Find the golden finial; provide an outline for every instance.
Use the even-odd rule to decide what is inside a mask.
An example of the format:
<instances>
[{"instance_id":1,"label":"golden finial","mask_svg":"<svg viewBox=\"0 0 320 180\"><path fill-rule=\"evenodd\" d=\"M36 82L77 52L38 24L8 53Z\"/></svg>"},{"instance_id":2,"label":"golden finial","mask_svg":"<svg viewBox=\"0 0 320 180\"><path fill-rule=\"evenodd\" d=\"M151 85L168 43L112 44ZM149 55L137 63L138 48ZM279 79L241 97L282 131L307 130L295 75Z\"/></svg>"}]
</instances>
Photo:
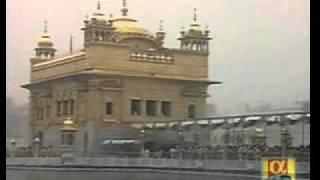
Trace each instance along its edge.
<instances>
[{"instance_id":1,"label":"golden finial","mask_svg":"<svg viewBox=\"0 0 320 180\"><path fill-rule=\"evenodd\" d=\"M97 5L97 10L100 10L101 8L100 0L98 0Z\"/></svg>"},{"instance_id":2,"label":"golden finial","mask_svg":"<svg viewBox=\"0 0 320 180\"><path fill-rule=\"evenodd\" d=\"M198 9L194 8L194 16L193 19L195 23L197 20L197 10Z\"/></svg>"},{"instance_id":3,"label":"golden finial","mask_svg":"<svg viewBox=\"0 0 320 180\"><path fill-rule=\"evenodd\" d=\"M127 6L127 1L125 0L123 0L123 5L122 3L123 7L122 9L121 12L122 10L122 15L125 16L127 16L128 10L126 6Z\"/></svg>"},{"instance_id":4,"label":"golden finial","mask_svg":"<svg viewBox=\"0 0 320 180\"><path fill-rule=\"evenodd\" d=\"M160 20L159 31L163 31L163 22L164 21Z\"/></svg>"},{"instance_id":5,"label":"golden finial","mask_svg":"<svg viewBox=\"0 0 320 180\"><path fill-rule=\"evenodd\" d=\"M73 50L73 36L71 34L70 39L70 54L72 54Z\"/></svg>"},{"instance_id":6,"label":"golden finial","mask_svg":"<svg viewBox=\"0 0 320 180\"><path fill-rule=\"evenodd\" d=\"M47 33L48 32L47 21L46 19L44 22L44 33Z\"/></svg>"}]
</instances>

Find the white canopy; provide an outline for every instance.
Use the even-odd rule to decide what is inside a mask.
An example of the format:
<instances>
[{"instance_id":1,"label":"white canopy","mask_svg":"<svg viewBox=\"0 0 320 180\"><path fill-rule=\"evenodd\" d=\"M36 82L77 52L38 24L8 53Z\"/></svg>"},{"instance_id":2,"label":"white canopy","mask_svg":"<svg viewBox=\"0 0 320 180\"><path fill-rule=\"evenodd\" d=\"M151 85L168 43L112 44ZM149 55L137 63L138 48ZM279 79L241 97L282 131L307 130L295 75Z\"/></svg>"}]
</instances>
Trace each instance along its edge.
<instances>
[{"instance_id":1,"label":"white canopy","mask_svg":"<svg viewBox=\"0 0 320 180\"><path fill-rule=\"evenodd\" d=\"M267 122L276 122L278 120L278 116L267 116L266 119Z\"/></svg>"},{"instance_id":2,"label":"white canopy","mask_svg":"<svg viewBox=\"0 0 320 180\"><path fill-rule=\"evenodd\" d=\"M170 122L169 125L169 127L174 127L172 126L178 125L178 122Z\"/></svg>"},{"instance_id":3,"label":"white canopy","mask_svg":"<svg viewBox=\"0 0 320 180\"><path fill-rule=\"evenodd\" d=\"M116 145L119 144L117 145L122 144L138 144L141 142L138 140L122 139L121 140L111 139L108 139L104 140L102 144L104 145L109 144L114 144Z\"/></svg>"},{"instance_id":4,"label":"white canopy","mask_svg":"<svg viewBox=\"0 0 320 180\"><path fill-rule=\"evenodd\" d=\"M245 120L245 122L252 121L256 121L261 119L261 116L250 116L252 117L247 117L243 120Z\"/></svg>"},{"instance_id":5,"label":"white canopy","mask_svg":"<svg viewBox=\"0 0 320 180\"><path fill-rule=\"evenodd\" d=\"M225 119L213 119L212 121L211 119L211 124L223 124L225 121Z\"/></svg>"},{"instance_id":6,"label":"white canopy","mask_svg":"<svg viewBox=\"0 0 320 180\"><path fill-rule=\"evenodd\" d=\"M199 120L198 119L197 124L202 125L208 125L209 124L209 120Z\"/></svg>"},{"instance_id":7,"label":"white canopy","mask_svg":"<svg viewBox=\"0 0 320 180\"><path fill-rule=\"evenodd\" d=\"M241 118L230 118L232 119L228 119L228 123L232 124L240 122Z\"/></svg>"},{"instance_id":8,"label":"white canopy","mask_svg":"<svg viewBox=\"0 0 320 180\"><path fill-rule=\"evenodd\" d=\"M158 128L164 128L168 125L165 123L155 123L155 127Z\"/></svg>"},{"instance_id":9,"label":"white canopy","mask_svg":"<svg viewBox=\"0 0 320 180\"><path fill-rule=\"evenodd\" d=\"M149 128L153 128L153 123L147 123L146 122L145 127Z\"/></svg>"},{"instance_id":10,"label":"white canopy","mask_svg":"<svg viewBox=\"0 0 320 180\"><path fill-rule=\"evenodd\" d=\"M194 124L194 121L184 121L180 124L183 126L186 126Z\"/></svg>"},{"instance_id":11,"label":"white canopy","mask_svg":"<svg viewBox=\"0 0 320 180\"><path fill-rule=\"evenodd\" d=\"M143 124L139 123L140 124L136 123L138 124L131 124L131 127L135 128L140 129L143 127Z\"/></svg>"},{"instance_id":12,"label":"white canopy","mask_svg":"<svg viewBox=\"0 0 320 180\"><path fill-rule=\"evenodd\" d=\"M303 115L297 114L290 114L292 115L288 115L285 117L291 120L297 120L303 117Z\"/></svg>"}]
</instances>

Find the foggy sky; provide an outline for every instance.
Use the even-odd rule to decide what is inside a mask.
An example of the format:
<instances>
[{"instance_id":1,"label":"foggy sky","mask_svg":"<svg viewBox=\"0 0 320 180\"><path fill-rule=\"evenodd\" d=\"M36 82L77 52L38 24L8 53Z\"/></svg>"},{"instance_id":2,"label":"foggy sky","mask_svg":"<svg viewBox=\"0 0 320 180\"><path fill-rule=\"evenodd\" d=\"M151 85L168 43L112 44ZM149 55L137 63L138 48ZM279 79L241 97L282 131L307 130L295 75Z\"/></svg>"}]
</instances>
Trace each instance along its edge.
<instances>
[{"instance_id":1,"label":"foggy sky","mask_svg":"<svg viewBox=\"0 0 320 180\"><path fill-rule=\"evenodd\" d=\"M309 1L304 0L175 0L128 0L129 16L135 18L149 30L154 31L158 28L160 19L164 21L164 29L167 33L165 46L172 47L179 47L177 39L182 26L187 28L192 21L193 8L198 8L198 21L204 28L207 24L214 39L210 42L209 73L211 80L222 81L223 85L211 86L208 93L212 96L208 99L208 103L214 103L220 113L235 113L243 111L244 104L254 104L269 103L278 107L292 106L296 101L309 99L310 74L309 63L310 36L309 29ZM7 96L13 97L15 101L22 104L28 101L28 91L18 87L22 84L29 83L29 58L35 54L33 49L36 45L36 41L43 33L43 21L48 19L49 32L59 53L64 53L68 51L70 34L74 36L74 49L81 49L83 41L81 28L86 14L90 14L96 9L96 1L92 0L7 0L7 14L6 21L7 34L6 38L7 90ZM102 10L107 17L111 12L114 17L119 16L122 0L101 0Z\"/></svg>"}]
</instances>

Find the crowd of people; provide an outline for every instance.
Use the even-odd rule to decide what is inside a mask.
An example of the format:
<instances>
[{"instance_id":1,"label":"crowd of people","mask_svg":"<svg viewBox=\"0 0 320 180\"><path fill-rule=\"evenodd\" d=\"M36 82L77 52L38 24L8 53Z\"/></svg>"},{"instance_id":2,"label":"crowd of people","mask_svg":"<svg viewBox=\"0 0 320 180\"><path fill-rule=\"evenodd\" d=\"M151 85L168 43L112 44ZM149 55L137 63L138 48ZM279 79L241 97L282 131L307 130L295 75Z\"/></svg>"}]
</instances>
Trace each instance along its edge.
<instances>
[{"instance_id":1,"label":"crowd of people","mask_svg":"<svg viewBox=\"0 0 320 180\"><path fill-rule=\"evenodd\" d=\"M55 152L54 151L52 146L44 146L39 148L39 150L35 149L35 147L29 146L25 147L20 147L15 149L14 156L17 157L31 157L36 156L37 153L39 157L56 157L59 155ZM6 157L12 156L12 149L10 150L7 149L6 155L8 156ZM37 151L39 152L36 152Z\"/></svg>"},{"instance_id":2,"label":"crowd of people","mask_svg":"<svg viewBox=\"0 0 320 180\"><path fill-rule=\"evenodd\" d=\"M193 159L198 159L202 160L207 159L217 159L240 160L245 160L243 159L254 160L260 158L264 156L280 156L282 152L282 148L279 146L270 147L266 146L246 145L237 145L239 146L234 145L224 146L220 145L214 146L199 146L196 145L192 146L175 146L168 149L159 149L151 152L148 148L141 154L145 157L158 158L170 158ZM307 160L310 152L310 146L305 147L301 146L299 147L290 147L285 150L288 156L297 157L295 158L303 160Z\"/></svg>"},{"instance_id":3,"label":"crowd of people","mask_svg":"<svg viewBox=\"0 0 320 180\"><path fill-rule=\"evenodd\" d=\"M278 146L273 147L252 145L242 144L244 145L234 145L224 146L220 145L212 146L202 146L198 145L178 146L180 145L163 148L153 149L146 148L139 154L138 152L137 156L148 158L162 158L173 159L177 158L184 159L200 159L198 160L210 159L223 160L221 159L234 160L254 160L260 158L264 156L280 156L282 152L282 147ZM298 160L305 161L309 161L310 150L310 146L291 147L286 149L287 155L294 157ZM16 149L15 154L16 157L30 157L35 156L36 150L30 146L26 147L23 147ZM52 145L47 147L41 147L38 151L38 157L56 157L60 155L53 150ZM121 152L121 157L134 157L132 152ZM10 156L10 154L7 150L7 156ZM125 156L130 154L132 156Z\"/></svg>"}]
</instances>

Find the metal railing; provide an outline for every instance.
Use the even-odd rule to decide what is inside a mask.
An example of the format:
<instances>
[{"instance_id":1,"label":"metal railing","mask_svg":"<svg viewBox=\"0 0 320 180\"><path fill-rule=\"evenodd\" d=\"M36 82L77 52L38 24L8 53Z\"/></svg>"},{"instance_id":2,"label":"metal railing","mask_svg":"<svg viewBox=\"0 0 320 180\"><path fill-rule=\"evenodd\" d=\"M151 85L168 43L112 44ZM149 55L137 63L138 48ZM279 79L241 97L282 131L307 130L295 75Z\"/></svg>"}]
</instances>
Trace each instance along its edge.
<instances>
[{"instance_id":1,"label":"metal railing","mask_svg":"<svg viewBox=\"0 0 320 180\"><path fill-rule=\"evenodd\" d=\"M264 157L281 157L281 151L276 151L256 152L255 150L251 149L240 152L239 153L239 149L229 150L225 148L218 149L181 149L172 149L168 152L158 151L154 152L150 152L146 150L142 152L115 152L110 151L108 152L104 151L100 152L86 153L78 151L74 152L75 157L89 157L102 158L106 157L123 158L149 158L156 159L160 158L165 159L173 159L196 160L256 160L260 159ZM294 158L299 162L310 162L310 153L309 149L304 151L290 152L288 156ZM28 151L16 151L14 157L18 158L25 157L33 157L35 156L32 151L26 150ZM46 151L40 151L39 157L61 157L61 153ZM6 157L12 157L9 153Z\"/></svg>"}]
</instances>

